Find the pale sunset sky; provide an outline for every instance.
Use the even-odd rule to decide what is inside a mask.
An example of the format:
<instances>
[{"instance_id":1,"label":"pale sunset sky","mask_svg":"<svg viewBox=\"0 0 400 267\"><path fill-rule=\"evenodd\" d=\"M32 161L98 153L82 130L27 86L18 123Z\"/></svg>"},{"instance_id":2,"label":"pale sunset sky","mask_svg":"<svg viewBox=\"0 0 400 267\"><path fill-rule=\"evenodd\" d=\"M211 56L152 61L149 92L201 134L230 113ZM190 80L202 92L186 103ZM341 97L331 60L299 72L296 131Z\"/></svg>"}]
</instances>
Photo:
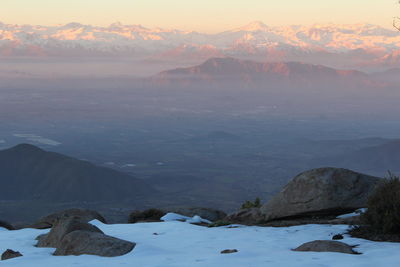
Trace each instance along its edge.
<instances>
[{"instance_id":1,"label":"pale sunset sky","mask_svg":"<svg viewBox=\"0 0 400 267\"><path fill-rule=\"evenodd\" d=\"M265 0L200 0L196 1L184 0L33 0L0 0L0 22L15 24L29 24L52 25L65 24L71 22L104 26L118 21L124 24L140 24L146 27L152 27L173 28L185 30L193 30L212 33L239 27L256 20L272 26L281 25L327 23L345 24L350 23L365 23L376 24L390 28L394 16L400 15L400 6L396 0Z\"/></svg>"}]
</instances>

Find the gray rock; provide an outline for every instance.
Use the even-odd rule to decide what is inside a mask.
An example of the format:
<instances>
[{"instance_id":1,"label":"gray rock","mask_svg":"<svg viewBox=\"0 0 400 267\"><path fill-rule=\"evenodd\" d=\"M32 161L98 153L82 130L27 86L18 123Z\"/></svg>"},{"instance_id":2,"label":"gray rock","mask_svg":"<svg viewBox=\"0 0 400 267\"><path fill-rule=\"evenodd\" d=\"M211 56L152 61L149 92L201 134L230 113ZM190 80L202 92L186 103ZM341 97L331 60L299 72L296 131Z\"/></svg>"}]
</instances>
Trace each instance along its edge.
<instances>
[{"instance_id":1,"label":"gray rock","mask_svg":"<svg viewBox=\"0 0 400 267\"><path fill-rule=\"evenodd\" d=\"M10 224L4 221L1 221L0 219L0 227L3 228L4 228L8 230L15 230L15 227L14 227Z\"/></svg>"},{"instance_id":2,"label":"gray rock","mask_svg":"<svg viewBox=\"0 0 400 267\"><path fill-rule=\"evenodd\" d=\"M339 234L337 234L333 236L332 239L333 240L340 240L344 239L343 235Z\"/></svg>"},{"instance_id":3,"label":"gray rock","mask_svg":"<svg viewBox=\"0 0 400 267\"><path fill-rule=\"evenodd\" d=\"M43 245L41 244L45 244L46 241L45 241L48 235L49 234L42 234L38 236L34 239L38 241L36 245L38 247L42 247Z\"/></svg>"},{"instance_id":4,"label":"gray rock","mask_svg":"<svg viewBox=\"0 0 400 267\"><path fill-rule=\"evenodd\" d=\"M308 242L303 244L295 249L292 250L294 251L309 252L334 252L352 254L361 254L357 252L352 249L356 246L351 246L342 242L337 241L325 240L315 240L317 241Z\"/></svg>"},{"instance_id":5,"label":"gray rock","mask_svg":"<svg viewBox=\"0 0 400 267\"><path fill-rule=\"evenodd\" d=\"M171 212L175 213L189 217L193 217L193 216L197 215L212 222L220 220L226 217L228 215L224 212L216 209L209 208L195 207L177 207L173 208L163 209L167 212Z\"/></svg>"},{"instance_id":6,"label":"gray rock","mask_svg":"<svg viewBox=\"0 0 400 267\"><path fill-rule=\"evenodd\" d=\"M52 214L51 214L40 219L35 223L32 225L28 227L30 228L41 229L46 229L51 228L54 224L60 220L66 219L66 218L70 217L74 217L79 220L83 222L88 222L96 219L104 223L106 223L106 221L102 215L101 215L97 212L92 210L82 209L68 209L63 211Z\"/></svg>"},{"instance_id":7,"label":"gray rock","mask_svg":"<svg viewBox=\"0 0 400 267\"><path fill-rule=\"evenodd\" d=\"M20 252L14 251L10 249L7 249L1 256L1 260L6 260L14 258L23 256Z\"/></svg>"},{"instance_id":8,"label":"gray rock","mask_svg":"<svg viewBox=\"0 0 400 267\"><path fill-rule=\"evenodd\" d=\"M161 217L163 217L166 213L165 211L158 209L156 209L152 208L154 209L149 209L142 211L133 211L129 216L128 221L129 223L148 222L161 222Z\"/></svg>"},{"instance_id":9,"label":"gray rock","mask_svg":"<svg viewBox=\"0 0 400 267\"><path fill-rule=\"evenodd\" d=\"M59 247L58 247L54 253L54 255L58 256L73 255L81 255L85 254L90 255L96 255L106 257L110 257L121 256L128 253L133 250L136 244L134 243L119 239L99 233L78 230L70 233L64 236Z\"/></svg>"},{"instance_id":10,"label":"gray rock","mask_svg":"<svg viewBox=\"0 0 400 267\"><path fill-rule=\"evenodd\" d=\"M100 229L95 226L88 223L82 222L74 218L68 218L64 220L61 220L55 224L49 233L45 235L41 235L37 237L38 242L36 246L39 247L51 247L56 248L60 246L61 241L65 235L77 230L83 230L88 232L92 232L103 233Z\"/></svg>"},{"instance_id":11,"label":"gray rock","mask_svg":"<svg viewBox=\"0 0 400 267\"><path fill-rule=\"evenodd\" d=\"M321 168L304 172L295 177L284 187L282 191L261 207L260 211L267 221L283 218L316 215L338 215L343 213L343 211L353 211L367 206L367 201L368 197L375 187L380 178L362 174L345 169L331 168Z\"/></svg>"},{"instance_id":12,"label":"gray rock","mask_svg":"<svg viewBox=\"0 0 400 267\"><path fill-rule=\"evenodd\" d=\"M253 225L260 224L264 222L264 218L262 214L261 213L259 208L252 208L248 209L244 209L240 210L239 211L229 215L224 218L223 221L240 224L249 225Z\"/></svg>"}]
</instances>

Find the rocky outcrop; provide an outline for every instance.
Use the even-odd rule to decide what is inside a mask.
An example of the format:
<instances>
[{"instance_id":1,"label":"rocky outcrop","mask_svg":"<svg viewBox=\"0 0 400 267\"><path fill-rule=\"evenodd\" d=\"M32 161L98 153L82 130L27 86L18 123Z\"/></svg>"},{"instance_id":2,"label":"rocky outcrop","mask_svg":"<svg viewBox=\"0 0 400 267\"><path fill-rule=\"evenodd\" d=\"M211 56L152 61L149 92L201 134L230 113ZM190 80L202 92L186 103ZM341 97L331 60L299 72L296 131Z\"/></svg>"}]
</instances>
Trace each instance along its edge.
<instances>
[{"instance_id":1,"label":"rocky outcrop","mask_svg":"<svg viewBox=\"0 0 400 267\"><path fill-rule=\"evenodd\" d=\"M323 240L315 240L317 241L308 242L303 244L295 249L292 250L294 251L309 252L334 252L350 254L361 254L357 252L352 249L356 246L351 246L342 242L337 241Z\"/></svg>"},{"instance_id":2,"label":"rocky outcrop","mask_svg":"<svg viewBox=\"0 0 400 267\"><path fill-rule=\"evenodd\" d=\"M262 223L263 226L278 227L287 227L300 225L311 224L321 224L340 225L338 224L344 225L342 224L349 225L356 225L360 223L360 216L356 216L347 218L333 218L332 220L332 216L324 216L318 217L312 216L314 217L305 217L289 219L279 219L266 222Z\"/></svg>"},{"instance_id":3,"label":"rocky outcrop","mask_svg":"<svg viewBox=\"0 0 400 267\"><path fill-rule=\"evenodd\" d=\"M222 220L230 223L234 223L248 225L254 225L263 223L265 221L263 216L261 213L259 208L251 208L249 209L243 209L236 212L225 217L225 218Z\"/></svg>"},{"instance_id":4,"label":"rocky outcrop","mask_svg":"<svg viewBox=\"0 0 400 267\"><path fill-rule=\"evenodd\" d=\"M304 172L295 177L284 187L282 191L261 207L260 212L266 221L286 218L328 215L337 215L342 214L348 211L353 211L360 208L366 207L368 197L375 187L380 178L359 173L344 169L334 168L321 168Z\"/></svg>"},{"instance_id":5,"label":"rocky outcrop","mask_svg":"<svg viewBox=\"0 0 400 267\"><path fill-rule=\"evenodd\" d=\"M4 221L1 221L0 219L0 227L3 228L7 229L8 230L15 230L15 228L10 224Z\"/></svg>"},{"instance_id":6,"label":"rocky outcrop","mask_svg":"<svg viewBox=\"0 0 400 267\"><path fill-rule=\"evenodd\" d=\"M45 229L50 228L59 221L62 220L73 217L77 220L81 221L82 222L88 222L94 220L98 220L102 222L102 223L106 223L106 221L102 215L95 211L86 209L78 209L74 208L76 209L69 209L46 216L40 219L35 223L29 226L29 228L41 229Z\"/></svg>"},{"instance_id":7,"label":"rocky outcrop","mask_svg":"<svg viewBox=\"0 0 400 267\"><path fill-rule=\"evenodd\" d=\"M44 247L44 244L46 244L46 239L48 235L48 233L46 234L42 234L36 237L36 238L34 239L38 241L36 245L34 246L39 247Z\"/></svg>"},{"instance_id":8,"label":"rocky outcrop","mask_svg":"<svg viewBox=\"0 0 400 267\"><path fill-rule=\"evenodd\" d=\"M204 219L214 222L215 221L221 220L227 216L228 215L224 212L216 209L209 208L195 207L177 207L173 208L165 209L163 210L167 212L171 212L175 213L189 217L193 217L193 216L197 215Z\"/></svg>"},{"instance_id":9,"label":"rocky outcrop","mask_svg":"<svg viewBox=\"0 0 400 267\"><path fill-rule=\"evenodd\" d=\"M14 251L10 249L7 249L1 256L1 261L6 260L14 258L23 256L20 252Z\"/></svg>"},{"instance_id":10,"label":"rocky outcrop","mask_svg":"<svg viewBox=\"0 0 400 267\"><path fill-rule=\"evenodd\" d=\"M133 211L129 216L128 221L129 223L148 222L161 222L161 217L163 217L166 213L167 212L157 209L147 209L149 210L139 211Z\"/></svg>"},{"instance_id":11,"label":"rocky outcrop","mask_svg":"<svg viewBox=\"0 0 400 267\"><path fill-rule=\"evenodd\" d=\"M68 219L58 221L52 228L48 234L44 235L38 236L38 240L37 247L50 247L57 248L61 245L61 240L68 234L74 231L83 230L88 232L92 232L103 233L100 229L95 226L85 222L82 222L75 218L66 218Z\"/></svg>"},{"instance_id":12,"label":"rocky outcrop","mask_svg":"<svg viewBox=\"0 0 400 267\"><path fill-rule=\"evenodd\" d=\"M64 236L59 246L54 253L55 256L76 255L81 255L85 254L90 255L96 255L106 257L110 257L121 256L128 253L133 250L136 244L134 243L119 239L99 233L93 232L85 231L77 230L79 231L74 231Z\"/></svg>"}]
</instances>

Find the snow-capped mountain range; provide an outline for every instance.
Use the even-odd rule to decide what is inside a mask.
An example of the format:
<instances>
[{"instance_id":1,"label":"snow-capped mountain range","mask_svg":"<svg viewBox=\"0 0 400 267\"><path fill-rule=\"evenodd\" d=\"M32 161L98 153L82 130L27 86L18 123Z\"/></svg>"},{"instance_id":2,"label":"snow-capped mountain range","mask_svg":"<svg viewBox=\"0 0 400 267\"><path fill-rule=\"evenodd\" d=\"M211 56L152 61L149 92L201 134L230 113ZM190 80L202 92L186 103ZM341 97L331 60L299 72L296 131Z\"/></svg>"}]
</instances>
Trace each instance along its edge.
<instances>
[{"instance_id":1,"label":"snow-capped mountain range","mask_svg":"<svg viewBox=\"0 0 400 267\"><path fill-rule=\"evenodd\" d=\"M228 56L267 61L299 61L311 63L324 64L337 67L344 67L384 65L390 67L398 66L400 61L400 33L393 29L387 29L376 25L364 24L341 25L329 24L306 26L299 25L293 26L271 27L259 22L254 22L242 27L215 34L208 34L190 31L157 28L151 29L138 25L124 25L120 23L116 23L103 27L73 23L60 26L16 25L0 23L0 56L6 57L25 56L41 56L45 57L58 56L117 56L143 58L150 60L182 60L191 61L202 60L212 57Z\"/></svg>"}]
</instances>

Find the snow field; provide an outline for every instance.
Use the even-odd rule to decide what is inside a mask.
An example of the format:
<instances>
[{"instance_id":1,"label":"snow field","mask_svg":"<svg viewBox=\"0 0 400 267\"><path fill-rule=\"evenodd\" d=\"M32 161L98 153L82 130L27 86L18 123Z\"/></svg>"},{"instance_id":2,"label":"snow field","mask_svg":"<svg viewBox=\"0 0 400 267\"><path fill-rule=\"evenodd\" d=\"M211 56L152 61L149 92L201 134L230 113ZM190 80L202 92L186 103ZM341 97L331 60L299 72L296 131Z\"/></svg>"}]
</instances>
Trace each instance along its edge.
<instances>
[{"instance_id":1,"label":"snow field","mask_svg":"<svg viewBox=\"0 0 400 267\"><path fill-rule=\"evenodd\" d=\"M382 266L389 267L400 266L400 244L394 243L381 243L352 238L346 235L343 242L352 245L360 244L357 250L363 255L354 255L335 253L295 252L290 250L306 242L316 240L330 240L334 234L344 233L348 226L344 225L308 225L280 228L247 226L209 228L190 224L185 222L171 221L156 223L148 223L105 225L98 221L90 222L99 227L105 234L137 243L135 249L130 253L121 257L109 258L85 255L81 256L51 256L55 249L49 248L35 248L36 236L48 232L49 230L26 229L15 231L9 231L0 228L0 253L9 248L20 252L25 256L0 262L0 266L46 266L57 267L86 266L105 267L124 266L157 267L220 267L227 266L231 267L300 266L332 266L371 267ZM223 249L238 249L239 253L227 254L219 254Z\"/></svg>"}]
</instances>

